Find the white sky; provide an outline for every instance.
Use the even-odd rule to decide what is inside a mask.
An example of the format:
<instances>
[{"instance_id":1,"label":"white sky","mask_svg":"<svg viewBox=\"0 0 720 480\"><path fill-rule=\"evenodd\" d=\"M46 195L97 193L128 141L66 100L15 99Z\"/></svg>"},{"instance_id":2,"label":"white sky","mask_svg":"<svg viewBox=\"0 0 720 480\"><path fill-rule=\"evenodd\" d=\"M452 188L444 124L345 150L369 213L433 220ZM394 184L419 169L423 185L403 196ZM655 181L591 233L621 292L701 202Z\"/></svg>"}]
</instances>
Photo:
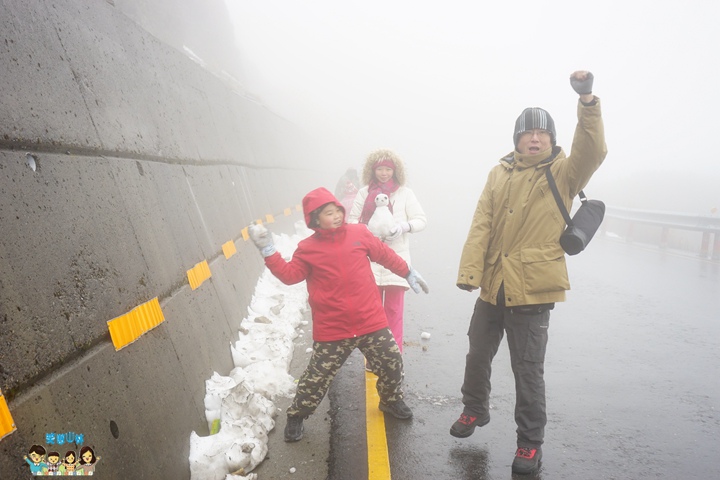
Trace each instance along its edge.
<instances>
[{"instance_id":1,"label":"white sky","mask_svg":"<svg viewBox=\"0 0 720 480\"><path fill-rule=\"evenodd\" d=\"M596 197L606 195L606 202L636 206L628 191L647 199L642 208L667 209L670 201L686 209L699 205L696 213L706 213L710 201L720 205L720 194L710 192L720 180L720 167L714 155L705 153L717 136L720 101L715 89L720 70L720 1L605 1L601 2L551 1L478 2L464 1L384 1L342 2L327 0L225 0L234 21L245 85L270 108L316 135L338 159L335 177L339 177L348 165L360 166L366 154L377 148L392 148L405 159L412 188L421 189L429 182L442 189L453 188L448 176L467 183L475 201L488 172L501 156L512 150L512 129L516 118L527 105L545 107L555 119L559 144L569 153L575 121L576 96L567 82L572 71L585 68L595 73L595 93L602 98L609 156L590 184ZM672 180L676 196L665 194Z\"/></svg>"}]
</instances>

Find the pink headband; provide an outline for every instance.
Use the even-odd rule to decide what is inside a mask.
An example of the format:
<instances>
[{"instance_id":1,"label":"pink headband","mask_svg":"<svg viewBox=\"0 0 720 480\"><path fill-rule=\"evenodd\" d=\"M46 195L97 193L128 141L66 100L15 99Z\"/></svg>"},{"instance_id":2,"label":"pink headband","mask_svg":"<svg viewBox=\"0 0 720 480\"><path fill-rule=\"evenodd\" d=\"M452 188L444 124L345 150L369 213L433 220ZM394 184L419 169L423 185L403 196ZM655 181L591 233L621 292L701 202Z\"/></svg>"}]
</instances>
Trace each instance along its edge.
<instances>
[{"instance_id":1,"label":"pink headband","mask_svg":"<svg viewBox=\"0 0 720 480\"><path fill-rule=\"evenodd\" d=\"M387 167L393 169L391 170L395 170L396 168L395 164L390 159L386 158L383 159L375 163L374 168L375 169L379 168L380 167Z\"/></svg>"}]
</instances>

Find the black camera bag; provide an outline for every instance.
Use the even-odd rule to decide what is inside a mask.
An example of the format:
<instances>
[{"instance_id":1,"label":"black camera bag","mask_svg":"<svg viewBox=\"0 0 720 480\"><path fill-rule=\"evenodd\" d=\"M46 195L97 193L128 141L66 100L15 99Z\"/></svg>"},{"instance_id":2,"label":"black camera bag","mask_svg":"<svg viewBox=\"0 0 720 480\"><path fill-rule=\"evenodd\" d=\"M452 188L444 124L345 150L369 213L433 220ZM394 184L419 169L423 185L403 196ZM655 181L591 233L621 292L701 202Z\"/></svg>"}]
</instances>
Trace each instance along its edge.
<instances>
[{"instance_id":1,"label":"black camera bag","mask_svg":"<svg viewBox=\"0 0 720 480\"><path fill-rule=\"evenodd\" d=\"M558 206L566 222L567 226L560 238L560 244L564 251L569 255L575 255L584 250L598 229L603 220L605 211L605 206L603 202L599 200L588 200L583 191L578 192L581 202L581 206L572 218L570 216L563 202L558 190L553 176L548 165L545 172L548 182Z\"/></svg>"}]
</instances>

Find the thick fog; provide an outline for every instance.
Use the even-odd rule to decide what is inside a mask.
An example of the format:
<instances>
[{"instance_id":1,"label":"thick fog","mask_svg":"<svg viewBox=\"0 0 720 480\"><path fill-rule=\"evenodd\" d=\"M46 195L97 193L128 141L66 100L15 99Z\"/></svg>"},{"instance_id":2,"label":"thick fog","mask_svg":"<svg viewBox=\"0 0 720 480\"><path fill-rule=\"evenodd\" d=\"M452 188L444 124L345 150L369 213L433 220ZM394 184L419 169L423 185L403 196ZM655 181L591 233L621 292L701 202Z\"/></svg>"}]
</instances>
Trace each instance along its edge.
<instances>
[{"instance_id":1,"label":"thick fog","mask_svg":"<svg viewBox=\"0 0 720 480\"><path fill-rule=\"evenodd\" d=\"M315 135L337 162L327 167L329 177L338 178L350 165L360 168L367 153L379 147L394 149L406 162L409 183L425 204L442 203L444 212L469 202L471 211L490 168L512 148L512 130L516 118L525 106L542 106L555 118L559 144L569 153L576 120L576 97L567 80L572 71L585 68L595 74L594 93L602 99L609 156L586 189L589 196L605 200L608 205L703 214L720 205L720 167L713 145L717 138L720 98L715 91L719 68L720 29L716 25L720 12L717 2L621 1L597 2L552 1L478 2L452 0L447 2L382 1L338 2L327 0L297 1L225 0L232 17L242 67L241 82L266 105Z\"/></svg>"},{"instance_id":2,"label":"thick fog","mask_svg":"<svg viewBox=\"0 0 720 480\"><path fill-rule=\"evenodd\" d=\"M715 90L720 71L720 3L703 0L677 2L640 0L595 2L557 1L473 2L284 0L115 0L116 5L163 41L177 47L248 96L307 131L322 148L316 164L318 185L331 188L348 167L361 168L368 153L379 148L393 148L406 162L408 182L428 215L428 229L412 237L412 263L430 284L431 296L407 296L406 332L433 331L432 349L446 348L442 373L422 355L409 371L435 370L440 393L459 400L458 364L464 355L464 333L477 295L456 289L457 266L475 205L491 168L511 150L514 121L526 106L543 106L556 119L557 143L570 153L578 98L568 82L572 71L586 69L595 74L594 93L601 98L609 154L584 191L611 206L707 215L720 206L720 162L714 152L720 126L720 99ZM611 476L634 466L638 457L648 458L655 477L712 478L698 473L717 469L717 463L696 446L716 438L718 391L705 373L717 370L717 263L696 257L702 232L683 232L676 240L693 252L694 260L609 241L594 240L587 252L567 259L571 285L567 302L555 310L547 377L556 382L549 399L560 414L552 427L561 442L547 442L550 460L554 443L569 462L548 462L547 470L594 466ZM449 451L438 423L456 414L452 401L424 412L417 402L418 418L437 443L429 442L430 450ZM491 451L507 448L497 439L514 431L486 433ZM453 468L478 466L475 458L454 462ZM167 14L167 21L151 22L159 13ZM492 453L495 465L507 464Z\"/></svg>"}]
</instances>

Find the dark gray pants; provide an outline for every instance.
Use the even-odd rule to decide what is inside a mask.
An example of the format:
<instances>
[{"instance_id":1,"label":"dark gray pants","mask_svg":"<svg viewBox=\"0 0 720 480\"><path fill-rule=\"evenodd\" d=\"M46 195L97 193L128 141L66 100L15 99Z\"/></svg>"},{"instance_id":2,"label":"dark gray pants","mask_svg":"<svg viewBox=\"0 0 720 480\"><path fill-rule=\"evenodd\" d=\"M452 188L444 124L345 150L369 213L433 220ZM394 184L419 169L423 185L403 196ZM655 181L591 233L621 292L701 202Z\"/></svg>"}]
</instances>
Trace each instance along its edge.
<instances>
[{"instance_id":1,"label":"dark gray pants","mask_svg":"<svg viewBox=\"0 0 720 480\"><path fill-rule=\"evenodd\" d=\"M331 342L314 342L312 355L308 365L298 382L296 394L291 405L287 410L288 416L301 416L306 418L315 411L326 394L334 377L352 352L357 348L362 352L378 378L376 386L381 402L389 404L403 399L402 381L403 377L403 362L401 353L392 333L388 327L375 332L357 337Z\"/></svg>"},{"instance_id":2,"label":"dark gray pants","mask_svg":"<svg viewBox=\"0 0 720 480\"><path fill-rule=\"evenodd\" d=\"M517 426L517 442L519 447L537 447L543 443L546 414L544 371L544 363L548 334L550 311L546 310L541 312L514 309L493 305L478 298L468 331L469 341L469 352L466 357L466 365L464 381L462 388L464 413L484 419L489 416L489 397L491 389L491 364L506 331L516 389L515 419Z\"/></svg>"}]
</instances>

